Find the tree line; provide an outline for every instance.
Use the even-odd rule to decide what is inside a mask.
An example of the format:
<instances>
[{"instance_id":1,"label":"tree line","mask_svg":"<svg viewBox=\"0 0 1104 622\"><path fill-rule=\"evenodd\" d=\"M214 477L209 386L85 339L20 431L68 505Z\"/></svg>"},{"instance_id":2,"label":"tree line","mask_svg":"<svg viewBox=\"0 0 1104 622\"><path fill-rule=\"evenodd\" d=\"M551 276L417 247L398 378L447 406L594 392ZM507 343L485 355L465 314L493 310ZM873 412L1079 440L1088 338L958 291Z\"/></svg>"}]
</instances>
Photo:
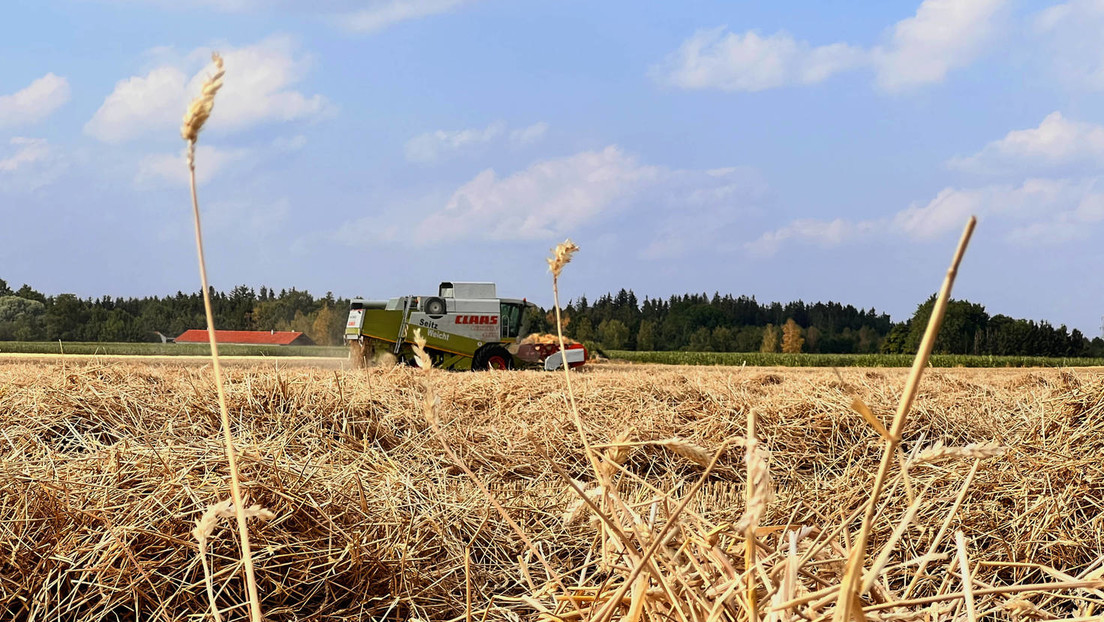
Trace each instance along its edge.
<instances>
[{"instance_id":1,"label":"tree line","mask_svg":"<svg viewBox=\"0 0 1104 622\"><path fill-rule=\"evenodd\" d=\"M916 352L935 301L934 295L919 305L911 318L895 324L888 314L834 302L761 303L748 296L691 294L639 301L632 291L622 289L616 294L605 294L592 303L584 296L566 306L568 336L609 349L711 351L721 352L908 353ZM965 301L950 301L934 351L941 354L958 354L1074 357L1085 356L1104 357L1104 338L1089 339L1076 329L1001 315L990 316L982 305Z\"/></svg>"},{"instance_id":2,"label":"tree line","mask_svg":"<svg viewBox=\"0 0 1104 622\"><path fill-rule=\"evenodd\" d=\"M184 293L164 297L83 299L71 294L47 296L25 285L14 291L0 278L0 340L41 341L141 342L160 341L162 337L174 338L188 329L206 329L202 292ZM257 291L242 284L227 293L211 289L212 306L216 327L225 330L274 330L303 332L319 345L337 345L341 343L349 302L330 293L318 299L307 292L294 289L276 291L263 286Z\"/></svg>"},{"instance_id":3,"label":"tree line","mask_svg":"<svg viewBox=\"0 0 1104 622\"><path fill-rule=\"evenodd\" d=\"M607 349L711 351L721 352L910 353L917 349L936 297L921 302L911 318L895 324L888 314L834 302L759 303L753 296L690 294L640 300L630 289L588 300L584 295L564 308L565 331L571 338ZM43 341L141 342L172 338L189 329L206 327L201 291L162 297L82 299L72 294L45 295L25 285L14 291L0 278L0 340ZM1076 329L1000 315L990 316L981 304L951 300L935 348L935 353L1066 357L1081 356L1104 357L1104 339L1089 339ZM304 333L319 345L340 345L350 300L329 294L318 298L297 289L274 290L263 286L257 291L242 284L228 292L210 291L216 326L227 330L290 330ZM531 316L532 330L553 332L552 317L542 309Z\"/></svg>"}]
</instances>

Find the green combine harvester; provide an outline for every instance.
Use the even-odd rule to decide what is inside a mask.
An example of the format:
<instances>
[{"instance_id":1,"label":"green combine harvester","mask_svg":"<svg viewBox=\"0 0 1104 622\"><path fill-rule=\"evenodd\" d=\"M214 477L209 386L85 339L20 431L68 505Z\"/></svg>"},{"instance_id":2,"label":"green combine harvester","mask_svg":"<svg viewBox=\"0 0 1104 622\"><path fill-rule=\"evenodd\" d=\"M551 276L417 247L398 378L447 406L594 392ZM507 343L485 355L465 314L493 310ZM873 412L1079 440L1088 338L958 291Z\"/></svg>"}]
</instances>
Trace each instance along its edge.
<instances>
[{"instance_id":1,"label":"green combine harvester","mask_svg":"<svg viewBox=\"0 0 1104 622\"><path fill-rule=\"evenodd\" d=\"M570 344L564 353L551 339L528 335L527 310L537 306L522 299L498 298L495 283L471 282L441 282L436 296L404 296L382 301L353 299L345 331L345 342L350 345L352 359L357 366L369 366L381 353L388 352L407 364L412 362L415 330L420 330L426 341L426 350L437 367L454 370L513 369L523 367L542 367L547 370L559 369L566 362L571 367L578 367L586 361L586 350L579 344Z\"/></svg>"}]
</instances>

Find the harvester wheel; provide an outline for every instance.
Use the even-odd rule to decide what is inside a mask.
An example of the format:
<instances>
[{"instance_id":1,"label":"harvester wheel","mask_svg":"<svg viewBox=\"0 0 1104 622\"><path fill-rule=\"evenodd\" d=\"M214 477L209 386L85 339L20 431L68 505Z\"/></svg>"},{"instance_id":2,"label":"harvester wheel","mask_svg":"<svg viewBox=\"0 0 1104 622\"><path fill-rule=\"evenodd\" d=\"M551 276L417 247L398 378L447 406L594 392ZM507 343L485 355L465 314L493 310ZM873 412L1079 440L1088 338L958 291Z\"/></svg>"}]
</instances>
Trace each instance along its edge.
<instances>
[{"instance_id":1,"label":"harvester wheel","mask_svg":"<svg viewBox=\"0 0 1104 622\"><path fill-rule=\"evenodd\" d=\"M506 348L498 344L485 346L476 352L473 358L472 367L472 371L484 371L489 369L500 370L508 370L513 368L513 357Z\"/></svg>"},{"instance_id":2,"label":"harvester wheel","mask_svg":"<svg viewBox=\"0 0 1104 622\"><path fill-rule=\"evenodd\" d=\"M438 317L447 314L447 308L444 299L437 297L431 297L426 299L423 305L424 312L431 317Z\"/></svg>"}]
</instances>

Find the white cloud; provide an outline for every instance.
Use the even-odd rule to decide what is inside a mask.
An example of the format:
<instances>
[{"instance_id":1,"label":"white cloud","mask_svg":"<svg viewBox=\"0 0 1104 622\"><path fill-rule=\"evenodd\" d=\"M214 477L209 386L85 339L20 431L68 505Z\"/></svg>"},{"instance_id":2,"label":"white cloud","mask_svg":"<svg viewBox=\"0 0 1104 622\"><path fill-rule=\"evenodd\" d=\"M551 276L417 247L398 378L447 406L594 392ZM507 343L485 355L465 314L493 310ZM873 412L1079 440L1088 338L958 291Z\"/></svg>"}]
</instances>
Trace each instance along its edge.
<instances>
[{"instance_id":1,"label":"white cloud","mask_svg":"<svg viewBox=\"0 0 1104 622\"><path fill-rule=\"evenodd\" d=\"M0 148L0 190L9 191L32 191L50 184L64 168L64 163L45 139L37 138L15 137L9 140L9 149Z\"/></svg>"},{"instance_id":2,"label":"white cloud","mask_svg":"<svg viewBox=\"0 0 1104 622\"><path fill-rule=\"evenodd\" d=\"M783 244L809 242L824 248L835 247L847 240L863 234L873 227L869 223L853 223L840 219L829 221L822 221L814 219L797 219L779 229L767 232L754 241L745 244L745 248L754 255L769 256L775 254Z\"/></svg>"},{"instance_id":3,"label":"white cloud","mask_svg":"<svg viewBox=\"0 0 1104 622\"><path fill-rule=\"evenodd\" d=\"M900 234L915 240L929 240L960 230L969 217L973 215L983 218L995 216L1020 219L1045 217L1049 209L1064 191L1067 184L1064 180L1028 179L1018 186L1008 185L991 185L974 188L944 188L933 198L925 204L916 203L894 215L886 224L889 232Z\"/></svg>"},{"instance_id":4,"label":"white cloud","mask_svg":"<svg viewBox=\"0 0 1104 622\"><path fill-rule=\"evenodd\" d=\"M70 88L67 79L50 73L35 80L27 87L13 94L0 96L0 128L29 124L39 121L47 117L69 100Z\"/></svg>"},{"instance_id":5,"label":"white cloud","mask_svg":"<svg viewBox=\"0 0 1104 622\"><path fill-rule=\"evenodd\" d=\"M868 66L875 69L877 86L888 91L898 91L942 81L951 70L969 65L982 53L996 31L995 21L1006 0L924 0L914 16L899 22L893 27L887 44L869 49L843 42L814 46L783 31L764 37L752 29L741 34L727 32L724 27L698 31L650 72L658 82L685 89L714 89L752 92L787 86L817 84L836 74Z\"/></svg>"},{"instance_id":6,"label":"white cloud","mask_svg":"<svg viewBox=\"0 0 1104 622\"><path fill-rule=\"evenodd\" d=\"M675 170L661 169L657 181L642 192L631 217L635 220L642 217L648 220L648 228L655 232L655 238L650 240L648 235L638 236L641 247L639 256L644 259L654 260L675 258L689 254L699 255L706 252L727 252L738 246L737 242L743 235L749 213L754 212L768 193L768 187L759 170L747 167L730 167L707 170ZM650 207L652 214L644 214Z\"/></svg>"},{"instance_id":7,"label":"white cloud","mask_svg":"<svg viewBox=\"0 0 1104 622\"><path fill-rule=\"evenodd\" d=\"M0 157L0 172L10 173L46 160L51 155L51 149L45 139L16 137L11 139L8 143L14 148L12 153L6 157Z\"/></svg>"},{"instance_id":8,"label":"white cloud","mask_svg":"<svg viewBox=\"0 0 1104 622\"><path fill-rule=\"evenodd\" d=\"M226 49L223 53L226 71L225 86L219 94L209 126L211 130L240 130L267 122L284 122L317 117L329 110L329 103L320 95L307 96L291 87L304 78L311 62L298 53L291 38L276 36L247 47ZM120 81L85 127L85 132L105 142L116 143L134 139L152 132L172 136L190 99L198 93L210 70L206 66L189 79L184 66L166 65L154 69L143 76L136 76ZM182 65L194 66L197 60L209 58L209 50L199 49L191 53Z\"/></svg>"},{"instance_id":9,"label":"white cloud","mask_svg":"<svg viewBox=\"0 0 1104 622\"><path fill-rule=\"evenodd\" d=\"M765 183L755 169L677 170L642 163L613 144L599 151L589 151L558 159L542 161L509 176L500 178L493 170L485 170L453 193L444 207L421 222L414 238L427 243L459 235L494 241L556 239L602 220L634 232L641 257L648 259L666 258L696 251L706 246L716 248L729 244L747 210L765 191Z\"/></svg>"},{"instance_id":10,"label":"white cloud","mask_svg":"<svg viewBox=\"0 0 1104 622\"><path fill-rule=\"evenodd\" d=\"M135 76L117 83L114 90L84 128L86 133L104 142L117 143L132 139L157 129L167 132L174 121L179 123L178 117L182 117L187 101L185 90L187 76L176 67L160 67L143 76Z\"/></svg>"},{"instance_id":11,"label":"white cloud","mask_svg":"<svg viewBox=\"0 0 1104 622\"><path fill-rule=\"evenodd\" d=\"M1047 217L1021 225L1013 229L1007 236L1010 241L1024 245L1054 244L1076 239L1096 236L1094 225L1104 222L1104 191L1097 190L1104 182L1101 178L1093 178L1075 183L1068 182L1055 184L1044 205L1047 210Z\"/></svg>"},{"instance_id":12,"label":"white cloud","mask_svg":"<svg viewBox=\"0 0 1104 622\"><path fill-rule=\"evenodd\" d=\"M896 23L889 44L873 50L878 85L888 91L899 91L943 81L949 71L969 65L981 54L996 32L995 20L1008 0L925 0L914 16Z\"/></svg>"},{"instance_id":13,"label":"white cloud","mask_svg":"<svg viewBox=\"0 0 1104 622\"><path fill-rule=\"evenodd\" d=\"M386 0L372 3L369 7L341 16L336 22L350 31L368 34L377 32L398 23L427 17L448 12L463 5L471 3L475 0Z\"/></svg>"},{"instance_id":14,"label":"white cloud","mask_svg":"<svg viewBox=\"0 0 1104 622\"><path fill-rule=\"evenodd\" d=\"M652 184L662 171L656 167L642 165L614 145L599 151L583 152L569 157L539 162L520 172L501 178L491 169L485 170L454 192L443 209L424 220L418 227L417 239L427 242L467 235L496 240L545 239L560 236L621 206L626 198L644 186Z\"/></svg>"},{"instance_id":15,"label":"white cloud","mask_svg":"<svg viewBox=\"0 0 1104 622\"><path fill-rule=\"evenodd\" d=\"M186 166L186 148L176 153L161 153L147 155L138 165L138 171L135 177L135 184L141 186L150 186L162 184L184 186L189 183L189 175ZM203 184L208 182L231 165L248 159L253 152L248 149L223 149L203 144L198 144L196 156L197 165L196 169L197 183Z\"/></svg>"},{"instance_id":16,"label":"white cloud","mask_svg":"<svg viewBox=\"0 0 1104 622\"><path fill-rule=\"evenodd\" d=\"M1011 131L1004 138L990 143L979 152L971 156L954 158L947 163L954 168L974 172L990 172L1026 166L1033 167L1066 165L1081 162L1096 164L1104 163L1104 126L1066 119L1059 111L1050 114L1035 128Z\"/></svg>"},{"instance_id":17,"label":"white cloud","mask_svg":"<svg viewBox=\"0 0 1104 622\"><path fill-rule=\"evenodd\" d=\"M488 143L500 136L505 130L505 123L496 121L485 128L457 130L452 131L442 130L424 133L409 140L404 147L407 159L412 162L427 163L435 161L445 155L457 152L465 148Z\"/></svg>"},{"instance_id":18,"label":"white cloud","mask_svg":"<svg viewBox=\"0 0 1104 622\"><path fill-rule=\"evenodd\" d=\"M652 69L652 74L659 82L686 89L714 88L729 91L758 91L790 85L819 83L836 73L857 67L867 62L861 49L842 43L814 47L803 41L797 41L783 31L765 38L752 30L743 34L725 33L724 27L708 30L700 30L683 43L678 50L667 57L664 62Z\"/></svg>"},{"instance_id":19,"label":"white cloud","mask_svg":"<svg viewBox=\"0 0 1104 622\"><path fill-rule=\"evenodd\" d=\"M507 125L501 121L497 121L484 128L475 128L459 130L438 130L421 134L409 140L405 146L405 154L408 161L425 164L434 162L438 160L481 145L487 145L506 135ZM509 142L518 146L530 145L542 139L548 128L548 123L539 122L527 127L511 130L508 135Z\"/></svg>"},{"instance_id":20,"label":"white cloud","mask_svg":"<svg viewBox=\"0 0 1104 622\"><path fill-rule=\"evenodd\" d=\"M1046 116L1036 128L1011 131L1002 138L991 142L973 156L951 158L948 165L970 173L1006 172L1027 176L1017 184L993 184L964 188L946 187L925 203L915 203L886 218L854 221L801 219L762 234L757 240L745 244L745 249L754 254L772 255L782 244L797 241L812 241L826 247L836 246L850 239L871 235L894 235L917 241L931 240L959 230L970 215L976 215L1003 229L1007 240L1024 245L1039 245L1092 235L1097 224L1104 222L1104 176L1097 174L1104 161L1104 126L1070 120L1057 111ZM1088 173L1081 176L1045 177L1038 174L1060 166L1066 174L1074 164L1084 164Z\"/></svg>"},{"instance_id":21,"label":"white cloud","mask_svg":"<svg viewBox=\"0 0 1104 622\"><path fill-rule=\"evenodd\" d=\"M1040 35L1048 48L1046 57L1059 77L1072 86L1093 90L1104 90L1104 49L1100 45L1100 33L1104 28L1104 0L1074 0L1047 8L1036 15L1034 22L1035 32Z\"/></svg>"},{"instance_id":22,"label":"white cloud","mask_svg":"<svg viewBox=\"0 0 1104 622\"><path fill-rule=\"evenodd\" d=\"M889 229L915 239L931 239L962 226L971 215L981 215L991 207L995 194L1007 194L1008 190L1000 187L985 187L987 188L962 190L951 188L942 189L931 201L924 205L914 204L896 214L889 222Z\"/></svg>"},{"instance_id":23,"label":"white cloud","mask_svg":"<svg viewBox=\"0 0 1104 622\"><path fill-rule=\"evenodd\" d=\"M504 177L488 168L448 195L402 200L401 207L346 222L334 231L304 238L304 244L325 240L354 246L391 241L427 245L446 240L501 242L551 240L597 226L631 235L641 258L655 259L700 252L706 245L712 249L730 249L748 212L765 192L765 183L759 171L745 167L704 170L681 170L645 164L615 145L536 163Z\"/></svg>"},{"instance_id":24,"label":"white cloud","mask_svg":"<svg viewBox=\"0 0 1104 622\"><path fill-rule=\"evenodd\" d=\"M549 123L541 121L527 127L518 129L512 130L510 134L510 141L516 144L523 145L532 144L541 140L545 135L549 127Z\"/></svg>"},{"instance_id":25,"label":"white cloud","mask_svg":"<svg viewBox=\"0 0 1104 622\"><path fill-rule=\"evenodd\" d=\"M1005 229L1007 240L1024 245L1039 245L1092 234L1088 225L1104 222L1104 192L1097 190L1104 182L1104 178L1095 177L1081 180L1030 178L1018 185L990 185L973 188L945 188L927 203L916 203L887 218L853 221L838 219L831 221L811 219L796 220L745 245L745 249L754 254L772 255L785 243L812 241L823 247L837 246L847 241L876 235L901 237L917 241L931 240L960 230L972 214L986 220L993 230Z\"/></svg>"},{"instance_id":26,"label":"white cloud","mask_svg":"<svg viewBox=\"0 0 1104 622\"><path fill-rule=\"evenodd\" d=\"M216 111L210 122L212 128L226 127L240 129L268 121L283 122L316 117L328 111L329 103L320 95L308 96L289 87L299 82L306 76L311 63L309 59L297 53L297 47L289 37L271 37L255 45L227 51L224 55L226 71L225 85L216 104ZM188 89L189 95L198 94L207 74L202 73L194 78Z\"/></svg>"}]
</instances>

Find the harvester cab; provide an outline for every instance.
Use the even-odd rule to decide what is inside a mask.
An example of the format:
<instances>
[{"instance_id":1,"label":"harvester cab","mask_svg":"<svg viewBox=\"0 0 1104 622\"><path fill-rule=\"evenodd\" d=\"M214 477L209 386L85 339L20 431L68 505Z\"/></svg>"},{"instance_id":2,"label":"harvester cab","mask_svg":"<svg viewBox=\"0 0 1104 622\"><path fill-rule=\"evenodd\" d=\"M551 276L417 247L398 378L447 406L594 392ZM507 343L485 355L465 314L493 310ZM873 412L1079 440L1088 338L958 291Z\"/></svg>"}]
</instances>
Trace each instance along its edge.
<instances>
[{"instance_id":1,"label":"harvester cab","mask_svg":"<svg viewBox=\"0 0 1104 622\"><path fill-rule=\"evenodd\" d=\"M436 366L456 370L512 369L516 367L541 365L546 369L557 369L566 362L574 368L585 363L586 351L578 344L570 346L562 354L558 345L521 343L528 334L527 310L537 306L522 299L498 298L495 283L471 282L441 282L436 296L405 296L382 300L352 299L344 340L350 345L352 359L357 366L367 366L383 352L389 352L405 363L413 360L412 346L416 331L420 330L426 341L426 350Z\"/></svg>"}]
</instances>

